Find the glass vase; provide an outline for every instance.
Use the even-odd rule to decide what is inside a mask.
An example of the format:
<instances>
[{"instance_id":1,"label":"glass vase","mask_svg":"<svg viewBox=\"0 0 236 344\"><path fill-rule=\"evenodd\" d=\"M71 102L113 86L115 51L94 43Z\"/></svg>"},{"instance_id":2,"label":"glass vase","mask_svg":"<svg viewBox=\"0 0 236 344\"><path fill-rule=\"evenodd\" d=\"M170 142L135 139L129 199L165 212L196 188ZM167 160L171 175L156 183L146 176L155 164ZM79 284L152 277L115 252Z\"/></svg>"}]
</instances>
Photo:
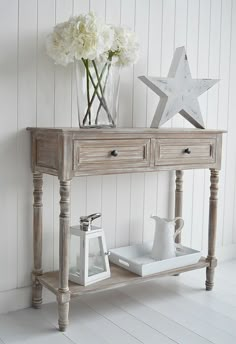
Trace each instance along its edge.
<instances>
[{"instance_id":1,"label":"glass vase","mask_svg":"<svg viewBox=\"0 0 236 344\"><path fill-rule=\"evenodd\" d=\"M108 61L104 63L98 63L94 61L84 60L75 62L77 92L78 110L78 119L80 128L109 128L116 127L118 106L120 72L119 68L114 66Z\"/></svg>"}]
</instances>

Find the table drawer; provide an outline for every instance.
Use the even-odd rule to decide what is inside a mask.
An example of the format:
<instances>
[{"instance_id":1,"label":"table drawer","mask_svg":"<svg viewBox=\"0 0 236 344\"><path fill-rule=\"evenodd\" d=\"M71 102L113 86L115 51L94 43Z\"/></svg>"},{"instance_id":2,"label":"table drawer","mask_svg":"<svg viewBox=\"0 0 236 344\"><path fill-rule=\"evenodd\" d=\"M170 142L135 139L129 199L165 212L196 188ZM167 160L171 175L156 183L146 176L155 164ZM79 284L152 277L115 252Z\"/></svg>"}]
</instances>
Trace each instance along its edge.
<instances>
[{"instance_id":1,"label":"table drawer","mask_svg":"<svg viewBox=\"0 0 236 344\"><path fill-rule=\"evenodd\" d=\"M155 165L166 165L179 164L181 165L190 164L215 163L215 157L216 139L158 139L156 140L155 159Z\"/></svg>"},{"instance_id":2,"label":"table drawer","mask_svg":"<svg viewBox=\"0 0 236 344\"><path fill-rule=\"evenodd\" d=\"M99 170L128 168L150 166L150 139L110 139L108 140L74 140L74 170L88 170L95 169Z\"/></svg>"}]
</instances>

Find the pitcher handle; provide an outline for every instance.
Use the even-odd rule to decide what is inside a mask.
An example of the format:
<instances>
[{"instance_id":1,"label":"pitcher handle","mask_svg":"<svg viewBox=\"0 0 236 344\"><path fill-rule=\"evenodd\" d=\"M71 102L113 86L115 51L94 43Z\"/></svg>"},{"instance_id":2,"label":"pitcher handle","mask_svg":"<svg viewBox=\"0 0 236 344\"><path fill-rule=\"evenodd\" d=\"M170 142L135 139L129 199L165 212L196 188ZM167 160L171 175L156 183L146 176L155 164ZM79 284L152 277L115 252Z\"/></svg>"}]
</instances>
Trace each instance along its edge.
<instances>
[{"instance_id":1,"label":"pitcher handle","mask_svg":"<svg viewBox=\"0 0 236 344\"><path fill-rule=\"evenodd\" d=\"M180 221L180 225L178 229L175 231L174 236L174 241L179 234L180 234L182 229L184 225L184 221L181 217L177 217L174 219L175 223L179 220Z\"/></svg>"}]
</instances>

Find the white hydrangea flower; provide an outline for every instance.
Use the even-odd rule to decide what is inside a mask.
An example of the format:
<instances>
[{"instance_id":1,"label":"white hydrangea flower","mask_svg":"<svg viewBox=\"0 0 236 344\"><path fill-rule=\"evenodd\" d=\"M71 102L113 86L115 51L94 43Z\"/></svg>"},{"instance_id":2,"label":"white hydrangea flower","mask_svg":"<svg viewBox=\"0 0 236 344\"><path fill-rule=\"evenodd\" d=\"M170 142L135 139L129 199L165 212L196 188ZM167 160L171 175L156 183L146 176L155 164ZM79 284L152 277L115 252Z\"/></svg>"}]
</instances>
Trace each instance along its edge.
<instances>
[{"instance_id":1,"label":"white hydrangea flower","mask_svg":"<svg viewBox=\"0 0 236 344\"><path fill-rule=\"evenodd\" d=\"M48 36L47 45L47 49L48 55L54 59L56 63L65 65L75 60L86 59L92 60L97 59L102 55L106 53L110 50L114 40L114 31L112 27L103 23L96 17L94 13L91 12L86 15L81 15L77 17L73 17L68 21L64 23L56 25L52 34Z\"/></svg>"},{"instance_id":2,"label":"white hydrangea flower","mask_svg":"<svg viewBox=\"0 0 236 344\"><path fill-rule=\"evenodd\" d=\"M132 64L136 62L139 56L139 45L138 43L136 34L129 29L124 27L113 27L114 33L114 39L113 44L111 49L114 55L113 59L113 63L114 63L121 66L126 66Z\"/></svg>"},{"instance_id":3,"label":"white hydrangea flower","mask_svg":"<svg viewBox=\"0 0 236 344\"><path fill-rule=\"evenodd\" d=\"M66 65L69 63L74 61L74 56L72 52L71 47L73 42L71 38L72 38L73 27L69 21L67 22L61 23L57 25L54 27L54 31L48 36L46 43L46 47L48 55L58 64Z\"/></svg>"}]
</instances>

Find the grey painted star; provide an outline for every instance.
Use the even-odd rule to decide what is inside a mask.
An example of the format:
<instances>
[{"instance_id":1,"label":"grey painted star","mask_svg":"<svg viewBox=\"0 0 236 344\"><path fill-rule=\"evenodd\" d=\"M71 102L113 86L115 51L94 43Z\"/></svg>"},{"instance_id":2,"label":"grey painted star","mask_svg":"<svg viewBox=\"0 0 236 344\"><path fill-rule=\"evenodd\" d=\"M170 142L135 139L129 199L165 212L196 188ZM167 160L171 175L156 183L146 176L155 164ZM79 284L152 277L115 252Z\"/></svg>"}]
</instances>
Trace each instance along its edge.
<instances>
[{"instance_id":1,"label":"grey painted star","mask_svg":"<svg viewBox=\"0 0 236 344\"><path fill-rule=\"evenodd\" d=\"M150 88L161 97L152 122L151 127L158 128L170 119L176 114L179 113L193 125L198 128L204 128L204 124L198 100L198 97L219 81L218 79L192 79L185 49L183 46L176 49L167 78L152 77L140 76L139 78Z\"/></svg>"}]
</instances>

